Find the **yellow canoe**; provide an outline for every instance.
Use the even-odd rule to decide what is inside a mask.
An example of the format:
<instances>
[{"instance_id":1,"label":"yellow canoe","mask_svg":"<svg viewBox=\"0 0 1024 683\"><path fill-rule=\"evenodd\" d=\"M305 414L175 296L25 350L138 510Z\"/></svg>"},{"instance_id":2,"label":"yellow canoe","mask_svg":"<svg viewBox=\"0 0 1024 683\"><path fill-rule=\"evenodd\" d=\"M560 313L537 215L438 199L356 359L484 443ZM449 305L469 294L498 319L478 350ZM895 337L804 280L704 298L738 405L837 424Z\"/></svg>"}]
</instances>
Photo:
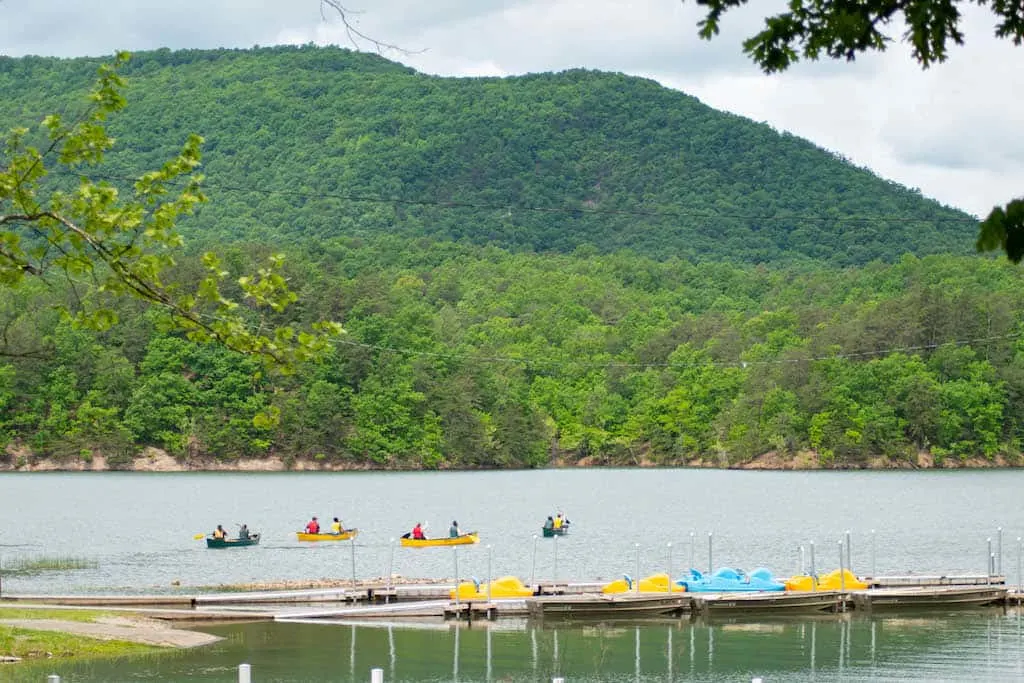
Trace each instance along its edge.
<instances>
[{"instance_id":1,"label":"yellow canoe","mask_svg":"<svg viewBox=\"0 0 1024 683\"><path fill-rule=\"evenodd\" d=\"M340 541L352 539L358 535L358 528L346 529L340 534L326 533L311 534L304 532L296 532L299 541L313 542L322 541Z\"/></svg>"},{"instance_id":2,"label":"yellow canoe","mask_svg":"<svg viewBox=\"0 0 1024 683\"><path fill-rule=\"evenodd\" d=\"M455 537L444 537L425 539L400 538L400 542L403 547L425 547L466 545L479 543L479 537L476 531Z\"/></svg>"}]
</instances>

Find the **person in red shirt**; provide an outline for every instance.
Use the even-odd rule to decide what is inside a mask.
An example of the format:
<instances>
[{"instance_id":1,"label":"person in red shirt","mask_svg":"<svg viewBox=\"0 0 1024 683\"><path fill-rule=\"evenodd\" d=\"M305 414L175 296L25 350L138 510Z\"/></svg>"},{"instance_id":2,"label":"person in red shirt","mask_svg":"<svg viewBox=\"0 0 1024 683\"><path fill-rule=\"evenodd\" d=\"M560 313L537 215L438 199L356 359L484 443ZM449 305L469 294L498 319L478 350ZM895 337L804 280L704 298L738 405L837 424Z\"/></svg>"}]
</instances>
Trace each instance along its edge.
<instances>
[{"instance_id":1,"label":"person in red shirt","mask_svg":"<svg viewBox=\"0 0 1024 683\"><path fill-rule=\"evenodd\" d=\"M418 522L415 526L412 531L412 538L422 540L426 538L422 528L421 523Z\"/></svg>"},{"instance_id":2,"label":"person in red shirt","mask_svg":"<svg viewBox=\"0 0 1024 683\"><path fill-rule=\"evenodd\" d=\"M314 516L309 523L308 522L305 529L307 533L314 534L318 534L320 531L320 527L318 522L317 517Z\"/></svg>"}]
</instances>

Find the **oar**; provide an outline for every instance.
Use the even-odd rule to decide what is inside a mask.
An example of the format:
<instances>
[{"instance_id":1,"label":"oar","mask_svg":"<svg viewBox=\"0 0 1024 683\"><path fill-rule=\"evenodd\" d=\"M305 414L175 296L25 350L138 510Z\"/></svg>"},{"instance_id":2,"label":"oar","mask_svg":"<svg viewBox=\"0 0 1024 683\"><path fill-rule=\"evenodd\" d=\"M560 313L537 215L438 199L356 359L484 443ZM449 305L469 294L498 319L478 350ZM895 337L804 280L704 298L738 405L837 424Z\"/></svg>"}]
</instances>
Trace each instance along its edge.
<instances>
[{"instance_id":1,"label":"oar","mask_svg":"<svg viewBox=\"0 0 1024 683\"><path fill-rule=\"evenodd\" d=\"M204 533L198 533L193 536L194 540L198 540L203 538L207 535Z\"/></svg>"}]
</instances>

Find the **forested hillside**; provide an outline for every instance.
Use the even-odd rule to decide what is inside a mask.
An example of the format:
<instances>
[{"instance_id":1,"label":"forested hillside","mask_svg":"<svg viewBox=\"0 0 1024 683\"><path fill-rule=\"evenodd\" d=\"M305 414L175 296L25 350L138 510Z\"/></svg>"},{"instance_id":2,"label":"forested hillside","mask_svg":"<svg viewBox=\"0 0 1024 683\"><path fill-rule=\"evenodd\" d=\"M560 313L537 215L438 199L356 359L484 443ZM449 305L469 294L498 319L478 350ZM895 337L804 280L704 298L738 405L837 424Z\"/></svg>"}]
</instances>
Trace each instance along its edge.
<instances>
[{"instance_id":1,"label":"forested hillside","mask_svg":"<svg viewBox=\"0 0 1024 683\"><path fill-rule=\"evenodd\" d=\"M0 288L0 457L16 465L38 457L84 462L101 453L120 466L150 445L183 459L275 456L356 467L425 468L535 467L558 463L630 464L742 463L765 454L815 453L828 466L862 466L878 458L910 464L924 451L938 462L1017 461L1024 427L1024 274L1006 262L969 255L977 225L963 215L855 167L795 137L707 108L696 100L639 78L581 71L503 79L450 79L425 76L383 59L337 49L308 47L231 51L161 51L136 55L129 70L129 108L110 122L120 145L100 171L115 184L172 156L188 132L204 134L210 201L185 227L193 250L178 262L173 281L194 282L202 277L199 249L217 248L231 273L254 272L269 253L284 252L288 280L300 296L297 322L339 320L347 331L328 359L285 376L264 373L255 360L168 333L142 305L120 301L120 324L103 333L74 328L56 311L79 296L72 282L34 279L18 289ZM74 114L98 61L0 58L0 125L30 125L52 110ZM269 408L281 411L278 425L252 419Z\"/></svg>"},{"instance_id":2,"label":"forested hillside","mask_svg":"<svg viewBox=\"0 0 1024 683\"><path fill-rule=\"evenodd\" d=\"M206 137L204 168L212 201L187 227L206 244L253 239L268 241L388 234L490 244L513 250L572 252L582 244L604 253L626 248L648 256L778 263L805 257L845 265L897 259L901 254L966 253L972 249L977 225L967 216L857 168L799 138L705 106L696 99L640 78L584 70L509 78L443 78L426 76L373 55L311 47L139 53L129 67L128 110L111 125L120 143L107 168L113 182L163 162L192 131ZM0 122L5 129L55 109L72 112L90 83L99 59L0 58Z\"/></svg>"}]
</instances>

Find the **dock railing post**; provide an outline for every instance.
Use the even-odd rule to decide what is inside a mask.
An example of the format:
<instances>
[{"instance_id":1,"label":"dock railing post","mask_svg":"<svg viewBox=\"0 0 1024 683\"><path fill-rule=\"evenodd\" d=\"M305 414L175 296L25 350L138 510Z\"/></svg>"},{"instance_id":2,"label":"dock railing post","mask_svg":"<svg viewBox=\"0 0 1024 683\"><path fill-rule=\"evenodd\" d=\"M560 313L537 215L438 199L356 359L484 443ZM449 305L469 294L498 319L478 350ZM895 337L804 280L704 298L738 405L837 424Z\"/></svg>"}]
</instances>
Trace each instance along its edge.
<instances>
[{"instance_id":1,"label":"dock railing post","mask_svg":"<svg viewBox=\"0 0 1024 683\"><path fill-rule=\"evenodd\" d=\"M371 683L384 683L384 672L382 668L372 668L370 674L370 679Z\"/></svg>"},{"instance_id":2,"label":"dock railing post","mask_svg":"<svg viewBox=\"0 0 1024 683\"><path fill-rule=\"evenodd\" d=\"M350 546L351 554L351 573L352 589L354 593L356 586L356 570L355 547L355 537L353 536L350 540L351 548Z\"/></svg>"},{"instance_id":3,"label":"dock railing post","mask_svg":"<svg viewBox=\"0 0 1024 683\"><path fill-rule=\"evenodd\" d=\"M997 527L997 559L995 575L998 576L1002 576L1003 574L1002 562L1003 556L1003 542L1002 544L1003 531L1002 527Z\"/></svg>"},{"instance_id":4,"label":"dock railing post","mask_svg":"<svg viewBox=\"0 0 1024 683\"><path fill-rule=\"evenodd\" d=\"M534 534L533 537L533 551L531 569L530 579L530 583L531 589L536 590L535 577L536 560L537 554L537 549L538 535Z\"/></svg>"},{"instance_id":5,"label":"dock railing post","mask_svg":"<svg viewBox=\"0 0 1024 683\"><path fill-rule=\"evenodd\" d=\"M387 589L386 604L390 599L390 595L392 587L393 567L396 538L389 538L389 544L390 548L388 570L386 581Z\"/></svg>"},{"instance_id":6,"label":"dock railing post","mask_svg":"<svg viewBox=\"0 0 1024 683\"><path fill-rule=\"evenodd\" d=\"M873 580L877 575L876 570L876 540L875 531L873 528L871 531L871 566L872 576Z\"/></svg>"},{"instance_id":7,"label":"dock railing post","mask_svg":"<svg viewBox=\"0 0 1024 683\"><path fill-rule=\"evenodd\" d=\"M1020 600L1020 595L1024 590L1024 575L1022 575L1022 550L1024 550L1024 545L1021 537L1017 537L1017 569L1018 591L1018 604Z\"/></svg>"},{"instance_id":8,"label":"dock railing post","mask_svg":"<svg viewBox=\"0 0 1024 683\"><path fill-rule=\"evenodd\" d=\"M60 676L58 675L48 675L47 678L47 683L60 683Z\"/></svg>"},{"instance_id":9,"label":"dock railing post","mask_svg":"<svg viewBox=\"0 0 1024 683\"><path fill-rule=\"evenodd\" d=\"M636 580L634 586L634 592L639 592L640 576L639 561L640 547L640 543L635 543L635 572Z\"/></svg>"},{"instance_id":10,"label":"dock railing post","mask_svg":"<svg viewBox=\"0 0 1024 683\"><path fill-rule=\"evenodd\" d=\"M690 559L689 568L696 568L695 555L695 537L696 535L694 531L690 531Z\"/></svg>"},{"instance_id":11,"label":"dock railing post","mask_svg":"<svg viewBox=\"0 0 1024 683\"><path fill-rule=\"evenodd\" d=\"M238 666L238 683L251 683L251 665L247 663L243 663Z\"/></svg>"},{"instance_id":12,"label":"dock railing post","mask_svg":"<svg viewBox=\"0 0 1024 683\"><path fill-rule=\"evenodd\" d=\"M803 545L798 546L800 562L799 560L799 574L803 576L806 572L805 565L805 549Z\"/></svg>"},{"instance_id":13,"label":"dock railing post","mask_svg":"<svg viewBox=\"0 0 1024 683\"><path fill-rule=\"evenodd\" d=\"M845 574L843 541L838 541L839 557L840 593L840 611L845 612L846 599L845 592Z\"/></svg>"},{"instance_id":14,"label":"dock railing post","mask_svg":"<svg viewBox=\"0 0 1024 683\"><path fill-rule=\"evenodd\" d=\"M708 577L712 576L714 572L713 565L713 532L708 532Z\"/></svg>"},{"instance_id":15,"label":"dock railing post","mask_svg":"<svg viewBox=\"0 0 1024 683\"><path fill-rule=\"evenodd\" d=\"M846 567L852 571L852 558L851 535L851 530L846 530L845 534L846 554Z\"/></svg>"},{"instance_id":16,"label":"dock railing post","mask_svg":"<svg viewBox=\"0 0 1024 683\"><path fill-rule=\"evenodd\" d=\"M456 620L458 620L460 611L459 571L458 562L458 546L452 546L453 550L454 571L455 575L454 580L454 590L456 606Z\"/></svg>"},{"instance_id":17,"label":"dock railing post","mask_svg":"<svg viewBox=\"0 0 1024 683\"><path fill-rule=\"evenodd\" d=\"M672 564L672 542L667 542L667 561L668 571L667 592L671 593L673 588L673 584L672 573L673 569Z\"/></svg>"},{"instance_id":18,"label":"dock railing post","mask_svg":"<svg viewBox=\"0 0 1024 683\"><path fill-rule=\"evenodd\" d=\"M810 564L810 571L812 590L813 591L817 589L817 578L815 564L815 545L813 540L809 542Z\"/></svg>"},{"instance_id":19,"label":"dock railing post","mask_svg":"<svg viewBox=\"0 0 1024 683\"><path fill-rule=\"evenodd\" d=\"M986 568L987 572L987 579L986 583L990 585L993 572L993 556L992 545L993 547L991 536L987 540Z\"/></svg>"},{"instance_id":20,"label":"dock railing post","mask_svg":"<svg viewBox=\"0 0 1024 683\"><path fill-rule=\"evenodd\" d=\"M557 534L552 537L553 541L553 583L557 583L558 577L558 540L559 536Z\"/></svg>"},{"instance_id":21,"label":"dock railing post","mask_svg":"<svg viewBox=\"0 0 1024 683\"><path fill-rule=\"evenodd\" d=\"M487 547L488 552L487 573L487 600L490 605L492 598L492 547L489 543Z\"/></svg>"}]
</instances>

